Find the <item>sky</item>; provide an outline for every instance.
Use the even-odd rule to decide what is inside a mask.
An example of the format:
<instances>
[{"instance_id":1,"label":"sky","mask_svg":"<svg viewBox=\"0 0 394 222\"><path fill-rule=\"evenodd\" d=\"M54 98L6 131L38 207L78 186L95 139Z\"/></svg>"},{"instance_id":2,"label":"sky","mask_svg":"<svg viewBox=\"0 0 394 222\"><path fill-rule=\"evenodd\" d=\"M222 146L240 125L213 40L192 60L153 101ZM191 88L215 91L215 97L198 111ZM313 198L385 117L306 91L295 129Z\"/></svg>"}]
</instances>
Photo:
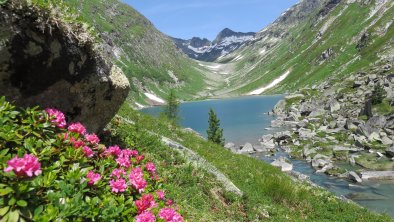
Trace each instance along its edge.
<instances>
[{"instance_id":1,"label":"sky","mask_svg":"<svg viewBox=\"0 0 394 222\"><path fill-rule=\"evenodd\" d=\"M195 37L207 38L212 41L219 32L225 28L229 28L235 31L244 32L258 32L277 18L287 9L298 2L300 0L122 0L126 3L130 5L141 13L151 21L157 29L164 33L173 37L188 39Z\"/></svg>"}]
</instances>

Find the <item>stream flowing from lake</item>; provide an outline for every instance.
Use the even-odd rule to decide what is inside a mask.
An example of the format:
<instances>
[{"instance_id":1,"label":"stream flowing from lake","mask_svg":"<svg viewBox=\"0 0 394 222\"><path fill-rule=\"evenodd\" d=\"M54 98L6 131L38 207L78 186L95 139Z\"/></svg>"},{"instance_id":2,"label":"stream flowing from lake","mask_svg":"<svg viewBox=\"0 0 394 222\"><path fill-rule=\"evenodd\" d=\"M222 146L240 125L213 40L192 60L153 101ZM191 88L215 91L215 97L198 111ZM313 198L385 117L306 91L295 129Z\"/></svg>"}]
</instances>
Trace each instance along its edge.
<instances>
[{"instance_id":1,"label":"stream flowing from lake","mask_svg":"<svg viewBox=\"0 0 394 222\"><path fill-rule=\"evenodd\" d=\"M279 100L284 97L280 95L272 96L255 96L234 98L182 103L180 106L180 124L186 128L191 128L206 138L206 130L208 127L208 111L212 107L220 120L221 126L224 130L224 136L227 142L232 142L239 146L249 142L253 144L259 144L259 138L263 135L275 132L275 129L270 129L270 123L275 117L267 115ZM346 179L340 179L322 174L316 174L310 165L307 161L291 159L294 170L309 176L311 181L339 196L349 197L362 206L381 213L387 213L394 218L394 181L382 181L364 182L360 184L356 184ZM272 156L267 156L262 153L253 156L269 163L280 156L287 156L287 154L281 151ZM162 111L162 107L153 107L140 110L143 112L151 115L156 116ZM350 164L341 163L341 167L347 168L351 168Z\"/></svg>"}]
</instances>

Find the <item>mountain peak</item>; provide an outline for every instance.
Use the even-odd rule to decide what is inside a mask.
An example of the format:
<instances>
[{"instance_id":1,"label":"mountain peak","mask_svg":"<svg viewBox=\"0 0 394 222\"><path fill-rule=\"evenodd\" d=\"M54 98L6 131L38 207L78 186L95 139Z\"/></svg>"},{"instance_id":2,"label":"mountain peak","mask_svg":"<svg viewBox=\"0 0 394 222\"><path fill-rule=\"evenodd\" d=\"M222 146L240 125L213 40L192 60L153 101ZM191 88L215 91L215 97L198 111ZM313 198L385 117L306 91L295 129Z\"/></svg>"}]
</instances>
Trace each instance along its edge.
<instances>
[{"instance_id":1,"label":"mountain peak","mask_svg":"<svg viewBox=\"0 0 394 222\"><path fill-rule=\"evenodd\" d=\"M246 32L248 33L240 32L236 32L228 28L226 28L219 32L219 33L213 42L213 44L216 44L221 42L227 37L235 36L236 37L249 36L253 36L256 34L253 32Z\"/></svg>"}]
</instances>

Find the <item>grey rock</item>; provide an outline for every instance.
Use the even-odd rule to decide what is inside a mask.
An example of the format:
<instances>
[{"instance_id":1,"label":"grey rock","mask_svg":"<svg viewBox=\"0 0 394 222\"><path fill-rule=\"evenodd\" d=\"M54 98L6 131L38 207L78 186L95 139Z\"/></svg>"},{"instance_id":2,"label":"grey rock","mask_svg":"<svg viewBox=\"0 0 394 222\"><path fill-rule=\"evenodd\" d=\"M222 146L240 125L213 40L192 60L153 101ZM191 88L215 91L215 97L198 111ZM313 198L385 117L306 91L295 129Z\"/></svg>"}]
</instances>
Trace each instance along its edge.
<instances>
[{"instance_id":1,"label":"grey rock","mask_svg":"<svg viewBox=\"0 0 394 222\"><path fill-rule=\"evenodd\" d=\"M224 147L225 148L230 149L234 149L235 148L235 144L231 142L227 143L226 143Z\"/></svg>"},{"instance_id":2,"label":"grey rock","mask_svg":"<svg viewBox=\"0 0 394 222\"><path fill-rule=\"evenodd\" d=\"M394 145L392 145L392 146L386 149L386 154L392 157L394 157Z\"/></svg>"},{"instance_id":3,"label":"grey rock","mask_svg":"<svg viewBox=\"0 0 394 222\"><path fill-rule=\"evenodd\" d=\"M260 141L263 142L267 142L272 140L273 139L273 135L271 134L267 134L262 136Z\"/></svg>"},{"instance_id":4,"label":"grey rock","mask_svg":"<svg viewBox=\"0 0 394 222\"><path fill-rule=\"evenodd\" d=\"M284 112L286 105L286 101L284 100L280 100L275 106L272 111L275 114L279 114L284 113Z\"/></svg>"},{"instance_id":5,"label":"grey rock","mask_svg":"<svg viewBox=\"0 0 394 222\"><path fill-rule=\"evenodd\" d=\"M368 140L372 142L375 141L381 141L381 139L378 133L374 132L373 132L368 136Z\"/></svg>"},{"instance_id":6,"label":"grey rock","mask_svg":"<svg viewBox=\"0 0 394 222\"><path fill-rule=\"evenodd\" d=\"M363 171L365 172L361 172L361 178L364 180L394 180L394 171Z\"/></svg>"},{"instance_id":7,"label":"grey rock","mask_svg":"<svg viewBox=\"0 0 394 222\"><path fill-rule=\"evenodd\" d=\"M332 162L330 158L327 156L319 154L318 154L314 156L311 163L313 168L317 169L322 168L331 163Z\"/></svg>"},{"instance_id":8,"label":"grey rock","mask_svg":"<svg viewBox=\"0 0 394 222\"><path fill-rule=\"evenodd\" d=\"M363 150L365 149L359 148L351 147L335 146L333 149L334 152L346 151L353 152L358 152Z\"/></svg>"},{"instance_id":9,"label":"grey rock","mask_svg":"<svg viewBox=\"0 0 394 222\"><path fill-rule=\"evenodd\" d=\"M316 134L316 133L311 131L310 129L308 129L302 128L298 130L299 137L302 139L309 139L317 135Z\"/></svg>"},{"instance_id":10,"label":"grey rock","mask_svg":"<svg viewBox=\"0 0 394 222\"><path fill-rule=\"evenodd\" d=\"M327 108L330 112L334 112L339 111L341 107L340 103L336 100L331 100L328 104Z\"/></svg>"},{"instance_id":11,"label":"grey rock","mask_svg":"<svg viewBox=\"0 0 394 222\"><path fill-rule=\"evenodd\" d=\"M316 153L316 149L314 148L308 149L306 146L303 150L303 156L306 157L310 156L315 153Z\"/></svg>"},{"instance_id":12,"label":"grey rock","mask_svg":"<svg viewBox=\"0 0 394 222\"><path fill-rule=\"evenodd\" d=\"M247 154L254 153L255 151L253 145L250 143L246 143L239 151L239 153Z\"/></svg>"},{"instance_id":13,"label":"grey rock","mask_svg":"<svg viewBox=\"0 0 394 222\"><path fill-rule=\"evenodd\" d=\"M42 16L43 13L34 11L37 7L27 7L22 11L22 6L17 10L13 11L0 8L0 28L1 32L0 43L7 42L7 47L0 46L0 95L4 95L9 101L14 101L17 106L25 107L40 106L44 108L50 107L60 109L67 117L69 122L82 122L90 132L97 132L103 129L114 116L127 97L130 87L128 80L120 69L112 63L102 51L103 45L95 41L88 31L83 28L77 28L65 23L60 19L56 18L57 23L45 22L51 19Z\"/></svg>"},{"instance_id":14,"label":"grey rock","mask_svg":"<svg viewBox=\"0 0 394 222\"><path fill-rule=\"evenodd\" d=\"M279 168L283 172L291 171L293 169L293 165L290 163L288 163L288 160L286 158L282 157L279 158L275 160L275 161L271 163L271 165Z\"/></svg>"}]
</instances>

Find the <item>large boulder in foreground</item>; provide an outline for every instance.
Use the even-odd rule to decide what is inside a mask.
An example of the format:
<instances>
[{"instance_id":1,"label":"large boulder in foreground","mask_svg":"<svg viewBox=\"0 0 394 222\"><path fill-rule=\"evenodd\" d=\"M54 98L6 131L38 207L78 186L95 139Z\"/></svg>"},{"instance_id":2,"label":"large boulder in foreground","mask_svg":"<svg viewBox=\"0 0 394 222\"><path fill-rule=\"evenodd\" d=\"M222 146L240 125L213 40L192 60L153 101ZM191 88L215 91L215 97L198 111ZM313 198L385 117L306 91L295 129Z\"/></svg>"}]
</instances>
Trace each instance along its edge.
<instances>
[{"instance_id":1,"label":"large boulder in foreground","mask_svg":"<svg viewBox=\"0 0 394 222\"><path fill-rule=\"evenodd\" d=\"M55 7L51 9L45 9L30 5L26 1L10 0L0 8L0 95L4 95L10 101L14 101L16 105L26 107L38 105L44 108L49 107L57 108L65 113L69 121L79 121L86 125L90 131L97 132L107 124L115 114L128 95L130 86L128 81L121 70L110 62L104 55L101 45L90 33L85 26L77 22L64 22L63 18L66 13Z\"/></svg>"}]
</instances>

